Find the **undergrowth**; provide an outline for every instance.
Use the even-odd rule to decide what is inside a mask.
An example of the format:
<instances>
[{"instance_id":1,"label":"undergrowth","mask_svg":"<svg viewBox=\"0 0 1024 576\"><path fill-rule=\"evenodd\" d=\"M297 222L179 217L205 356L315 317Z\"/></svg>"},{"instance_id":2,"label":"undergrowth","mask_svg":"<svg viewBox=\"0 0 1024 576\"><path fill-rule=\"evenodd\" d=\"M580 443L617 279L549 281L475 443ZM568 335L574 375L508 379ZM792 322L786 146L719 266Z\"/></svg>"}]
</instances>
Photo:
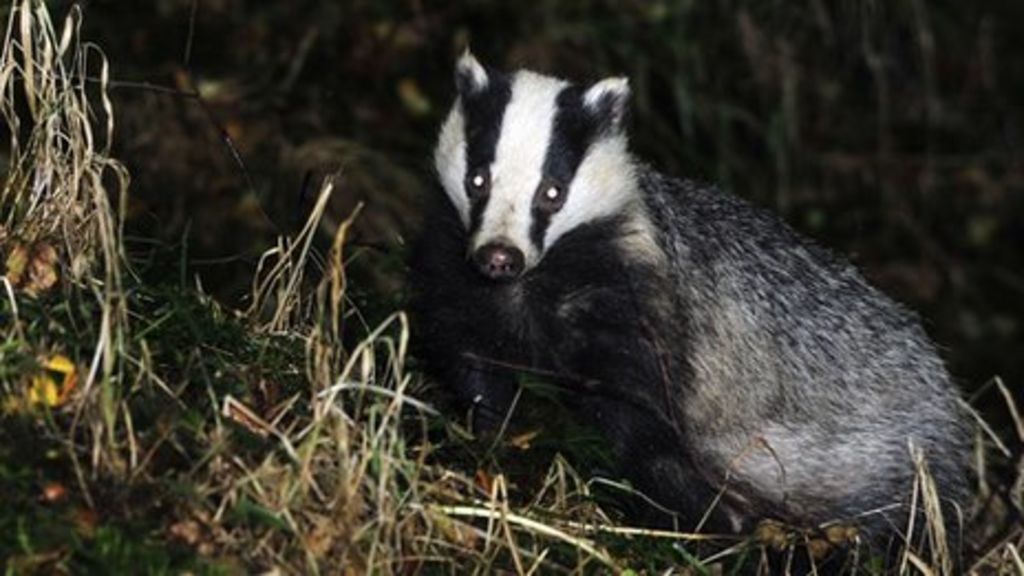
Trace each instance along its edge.
<instances>
[{"instance_id":1,"label":"undergrowth","mask_svg":"<svg viewBox=\"0 0 1024 576\"><path fill-rule=\"evenodd\" d=\"M100 48L80 38L81 13L74 8L58 28L42 2L12 1L0 65L0 108L9 140L0 206L0 245L4 266L0 353L0 552L7 573L245 573L255 571L326 573L555 573L620 572L741 573L765 569L769 549L812 556L830 545L830 532L801 532L768 525L746 539L624 527L602 494L627 488L579 473L560 452L530 431L483 444L422 399L427 386L408 363L409 328L404 314L395 311L379 324L369 324L349 298L347 232L358 212L338 226L328 246L316 242L319 227L337 180L324 180L307 224L293 237L284 237L261 258L245 310L225 309L182 273L178 254L127 248L121 232L129 175L109 151L116 115L110 102L108 64ZM996 542L977 563L992 570L1021 570L1019 527L993 536ZM902 555L903 572L950 573L950 555L920 556L910 549ZM930 508L929 478L921 473L921 507ZM593 449L579 431L577 452ZM981 440L1003 446L993 433ZM986 451L978 447L982 471Z\"/></svg>"}]
</instances>

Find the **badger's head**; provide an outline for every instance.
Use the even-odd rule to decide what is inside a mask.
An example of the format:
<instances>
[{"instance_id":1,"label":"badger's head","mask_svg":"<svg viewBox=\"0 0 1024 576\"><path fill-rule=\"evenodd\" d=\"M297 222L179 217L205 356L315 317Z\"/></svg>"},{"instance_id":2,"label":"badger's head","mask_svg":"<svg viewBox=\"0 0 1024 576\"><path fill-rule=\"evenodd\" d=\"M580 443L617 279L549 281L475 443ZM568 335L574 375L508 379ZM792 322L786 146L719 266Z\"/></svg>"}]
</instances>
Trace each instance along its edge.
<instances>
[{"instance_id":1,"label":"badger's head","mask_svg":"<svg viewBox=\"0 0 1024 576\"><path fill-rule=\"evenodd\" d=\"M577 86L562 80L525 71L508 74L483 67L467 50L459 60L456 69L457 99L443 126L435 153L436 168L443 186L469 234L468 256L483 275L496 281L512 281L536 266L561 237L578 226L618 215L637 195L624 125L629 89L626 78L609 78L588 86Z\"/></svg>"}]
</instances>

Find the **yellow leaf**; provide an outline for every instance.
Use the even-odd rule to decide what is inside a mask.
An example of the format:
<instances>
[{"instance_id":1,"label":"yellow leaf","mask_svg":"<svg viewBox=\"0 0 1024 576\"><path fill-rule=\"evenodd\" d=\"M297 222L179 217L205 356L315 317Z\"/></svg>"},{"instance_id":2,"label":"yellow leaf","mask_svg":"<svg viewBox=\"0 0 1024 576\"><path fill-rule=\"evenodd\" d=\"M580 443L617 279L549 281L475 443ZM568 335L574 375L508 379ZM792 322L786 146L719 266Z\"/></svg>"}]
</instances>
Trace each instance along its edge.
<instances>
[{"instance_id":1,"label":"yellow leaf","mask_svg":"<svg viewBox=\"0 0 1024 576\"><path fill-rule=\"evenodd\" d=\"M76 387L78 375L76 365L68 357L58 354L51 357L43 366L47 369L58 373L63 376L60 386L60 395L58 403L62 404L69 398L70 394Z\"/></svg>"},{"instance_id":2,"label":"yellow leaf","mask_svg":"<svg viewBox=\"0 0 1024 576\"><path fill-rule=\"evenodd\" d=\"M33 376L28 392L28 400L30 405L43 405L53 407L58 405L60 397L58 386L50 376L45 374Z\"/></svg>"},{"instance_id":3,"label":"yellow leaf","mask_svg":"<svg viewBox=\"0 0 1024 576\"><path fill-rule=\"evenodd\" d=\"M75 373L75 368L74 364L70 359L63 355L57 354L47 360L44 365L45 368L51 370L67 375Z\"/></svg>"},{"instance_id":4,"label":"yellow leaf","mask_svg":"<svg viewBox=\"0 0 1024 576\"><path fill-rule=\"evenodd\" d=\"M57 354L45 359L42 363L43 372L32 377L27 393L28 406L35 406L44 405L51 408L61 405L67 400L77 383L77 370L75 364L64 355ZM59 383L54 379L54 374L60 375Z\"/></svg>"}]
</instances>

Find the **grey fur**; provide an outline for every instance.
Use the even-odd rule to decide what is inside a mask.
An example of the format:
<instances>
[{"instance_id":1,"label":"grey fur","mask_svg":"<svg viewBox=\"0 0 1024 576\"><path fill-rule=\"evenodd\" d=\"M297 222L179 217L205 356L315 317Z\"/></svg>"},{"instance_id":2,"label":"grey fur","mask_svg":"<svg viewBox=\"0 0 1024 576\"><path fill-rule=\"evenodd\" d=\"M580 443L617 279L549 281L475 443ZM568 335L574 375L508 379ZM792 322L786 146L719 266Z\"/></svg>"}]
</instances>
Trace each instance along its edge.
<instances>
[{"instance_id":1,"label":"grey fur","mask_svg":"<svg viewBox=\"0 0 1024 576\"><path fill-rule=\"evenodd\" d=\"M724 482L728 475L738 497L764 504L796 522L815 523L871 512L906 500L915 474L910 451L911 444L924 451L943 497L961 503L965 495L968 435L953 383L915 316L875 289L851 265L800 237L773 216L721 191L674 180L641 168L644 209L655 224L657 242L667 258L674 310L685 311L691 349L686 352L692 379L678 390L681 421L700 459ZM890 511L888 521L906 519Z\"/></svg>"}]
</instances>

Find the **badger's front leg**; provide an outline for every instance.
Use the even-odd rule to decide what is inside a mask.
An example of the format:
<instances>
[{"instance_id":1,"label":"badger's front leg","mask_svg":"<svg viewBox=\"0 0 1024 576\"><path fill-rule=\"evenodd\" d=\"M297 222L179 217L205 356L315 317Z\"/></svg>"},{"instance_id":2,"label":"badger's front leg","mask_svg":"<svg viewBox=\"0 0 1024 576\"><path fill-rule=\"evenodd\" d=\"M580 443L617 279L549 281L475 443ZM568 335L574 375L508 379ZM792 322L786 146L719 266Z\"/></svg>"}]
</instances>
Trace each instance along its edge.
<instances>
[{"instance_id":1,"label":"badger's front leg","mask_svg":"<svg viewBox=\"0 0 1024 576\"><path fill-rule=\"evenodd\" d=\"M508 416L518 392L518 383L514 371L495 360L466 350L451 362L445 380L455 392L462 407L470 411L471 425L475 433L491 433L497 431Z\"/></svg>"},{"instance_id":2,"label":"badger's front leg","mask_svg":"<svg viewBox=\"0 0 1024 576\"><path fill-rule=\"evenodd\" d=\"M669 351L667 342L673 342L672 350L680 350L682 334L655 334L649 326L667 324L654 321L653 315L661 313L650 298L644 298L626 286L587 289L576 292L559 305L554 339L561 343L557 353L563 369L576 374L582 385L578 410L606 437L617 463L619 475L628 480L641 495L630 499L627 509L635 522L691 530L701 524L705 529L726 530L733 528L727 511L711 509L717 492L707 472L695 458L676 415L686 379L685 370Z\"/></svg>"}]
</instances>

